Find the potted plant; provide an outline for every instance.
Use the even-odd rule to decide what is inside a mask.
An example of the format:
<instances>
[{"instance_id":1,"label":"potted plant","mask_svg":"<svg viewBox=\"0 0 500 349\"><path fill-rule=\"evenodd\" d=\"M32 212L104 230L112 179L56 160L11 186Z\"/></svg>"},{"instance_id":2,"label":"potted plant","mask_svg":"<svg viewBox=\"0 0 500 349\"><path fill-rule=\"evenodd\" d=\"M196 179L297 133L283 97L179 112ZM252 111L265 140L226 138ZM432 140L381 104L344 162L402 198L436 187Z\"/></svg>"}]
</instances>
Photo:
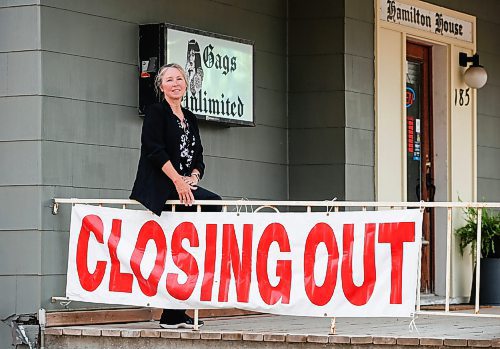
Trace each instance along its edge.
<instances>
[{"instance_id":1,"label":"potted plant","mask_svg":"<svg viewBox=\"0 0 500 349\"><path fill-rule=\"evenodd\" d=\"M481 219L481 239L480 286L480 304L500 305L500 213L491 212L483 207ZM475 257L477 240L477 222L478 210L475 208L467 208L464 210L465 218L465 225L455 230L455 234L459 237L459 245L461 254L463 255L465 248L470 245L471 247L471 255L475 264L476 259ZM472 289L470 302L473 303L475 298L475 273L474 271Z\"/></svg>"}]
</instances>

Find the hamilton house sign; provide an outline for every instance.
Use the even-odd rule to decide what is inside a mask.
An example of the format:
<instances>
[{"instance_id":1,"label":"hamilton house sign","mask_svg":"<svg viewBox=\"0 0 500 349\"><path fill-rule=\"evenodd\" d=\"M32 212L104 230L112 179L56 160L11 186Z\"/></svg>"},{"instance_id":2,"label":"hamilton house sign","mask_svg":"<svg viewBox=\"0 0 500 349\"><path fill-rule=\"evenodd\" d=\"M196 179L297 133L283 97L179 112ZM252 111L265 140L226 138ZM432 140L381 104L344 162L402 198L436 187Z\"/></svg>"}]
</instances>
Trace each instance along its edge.
<instances>
[{"instance_id":1,"label":"hamilton house sign","mask_svg":"<svg viewBox=\"0 0 500 349\"><path fill-rule=\"evenodd\" d=\"M434 11L421 8L394 0L388 0L380 2L380 9L381 19L387 22L394 23L445 36L468 42L472 42L472 30L473 26L472 22L467 21L449 16L439 11Z\"/></svg>"}]
</instances>

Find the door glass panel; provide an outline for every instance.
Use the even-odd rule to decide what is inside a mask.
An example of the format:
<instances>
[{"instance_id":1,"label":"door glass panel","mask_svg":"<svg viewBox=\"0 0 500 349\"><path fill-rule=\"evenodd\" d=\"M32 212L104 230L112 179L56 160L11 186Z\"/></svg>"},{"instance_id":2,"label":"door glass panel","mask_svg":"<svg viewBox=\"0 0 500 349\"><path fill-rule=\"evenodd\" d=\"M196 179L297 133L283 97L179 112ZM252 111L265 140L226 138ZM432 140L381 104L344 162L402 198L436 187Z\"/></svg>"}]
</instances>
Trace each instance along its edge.
<instances>
[{"instance_id":1,"label":"door glass panel","mask_svg":"<svg viewBox=\"0 0 500 349\"><path fill-rule=\"evenodd\" d=\"M420 201L422 197L421 193L422 189L420 184L421 182L421 168L422 160L421 147L422 143L421 134L422 129L421 118L421 89L422 85L421 72L422 64L418 62L407 61L408 70L406 80L406 104L407 118L406 123L407 137L407 144L406 148L407 158L407 201Z\"/></svg>"}]
</instances>

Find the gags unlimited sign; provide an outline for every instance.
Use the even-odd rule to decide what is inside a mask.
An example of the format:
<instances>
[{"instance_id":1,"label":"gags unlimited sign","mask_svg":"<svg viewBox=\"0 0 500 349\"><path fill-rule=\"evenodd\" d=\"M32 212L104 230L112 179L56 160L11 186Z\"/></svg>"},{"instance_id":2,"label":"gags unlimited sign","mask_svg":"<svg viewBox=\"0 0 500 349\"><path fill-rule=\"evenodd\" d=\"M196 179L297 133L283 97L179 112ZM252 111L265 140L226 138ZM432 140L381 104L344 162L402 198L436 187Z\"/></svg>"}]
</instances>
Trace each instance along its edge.
<instances>
[{"instance_id":1,"label":"gags unlimited sign","mask_svg":"<svg viewBox=\"0 0 500 349\"><path fill-rule=\"evenodd\" d=\"M214 120L249 124L253 124L253 47L250 43L239 40L232 40L223 38L214 34L205 35L198 32L171 28L167 28L167 61L177 63L185 68L188 78L189 87L183 101L183 106L200 116L209 120Z\"/></svg>"}]
</instances>

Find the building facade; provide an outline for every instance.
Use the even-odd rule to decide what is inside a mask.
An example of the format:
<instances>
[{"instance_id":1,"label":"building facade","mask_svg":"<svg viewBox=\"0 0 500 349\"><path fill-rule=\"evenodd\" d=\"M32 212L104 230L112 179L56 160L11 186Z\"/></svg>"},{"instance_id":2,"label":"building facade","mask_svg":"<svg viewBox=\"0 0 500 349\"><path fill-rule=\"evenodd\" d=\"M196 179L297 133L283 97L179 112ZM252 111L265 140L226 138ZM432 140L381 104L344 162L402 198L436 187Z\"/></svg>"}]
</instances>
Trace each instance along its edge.
<instances>
[{"instance_id":1,"label":"building facade","mask_svg":"<svg viewBox=\"0 0 500 349\"><path fill-rule=\"evenodd\" d=\"M49 302L52 296L64 296L70 207L64 205L56 217L50 213L53 197L102 198L128 198L139 158L141 119L138 114L138 87L139 83L138 36L140 24L167 23L248 40L254 42L254 127L227 127L214 123L200 122L208 172L202 183L228 199L299 200L324 200L328 199L373 201L414 199L415 176L425 179L425 172L408 173L415 156L425 165L422 154L415 155L417 136L415 119L408 121L407 88L415 87L414 77L428 76L416 85L427 86L428 125L433 147L427 147L432 160L435 201L500 201L500 39L496 33L500 28L500 4L496 0L474 1L433 0L428 1L342 0L258 0L117 1L1 0L0 5L0 159L0 319L12 314L33 313L39 308L58 309L60 305ZM471 24L471 42L438 35L382 18L384 9L392 4L396 7L406 4L421 15L427 9ZM457 55L477 53L488 73L488 82L482 89L466 91ZM442 214L436 211L433 226L434 241L428 291L444 294L442 254L437 253L442 243ZM455 250L453 270L464 275L452 286L453 297L467 297L471 271ZM3 322L0 326L0 347L10 344L10 330ZM430 186L420 182L419 192ZM410 139L412 155L407 155Z\"/></svg>"}]
</instances>

